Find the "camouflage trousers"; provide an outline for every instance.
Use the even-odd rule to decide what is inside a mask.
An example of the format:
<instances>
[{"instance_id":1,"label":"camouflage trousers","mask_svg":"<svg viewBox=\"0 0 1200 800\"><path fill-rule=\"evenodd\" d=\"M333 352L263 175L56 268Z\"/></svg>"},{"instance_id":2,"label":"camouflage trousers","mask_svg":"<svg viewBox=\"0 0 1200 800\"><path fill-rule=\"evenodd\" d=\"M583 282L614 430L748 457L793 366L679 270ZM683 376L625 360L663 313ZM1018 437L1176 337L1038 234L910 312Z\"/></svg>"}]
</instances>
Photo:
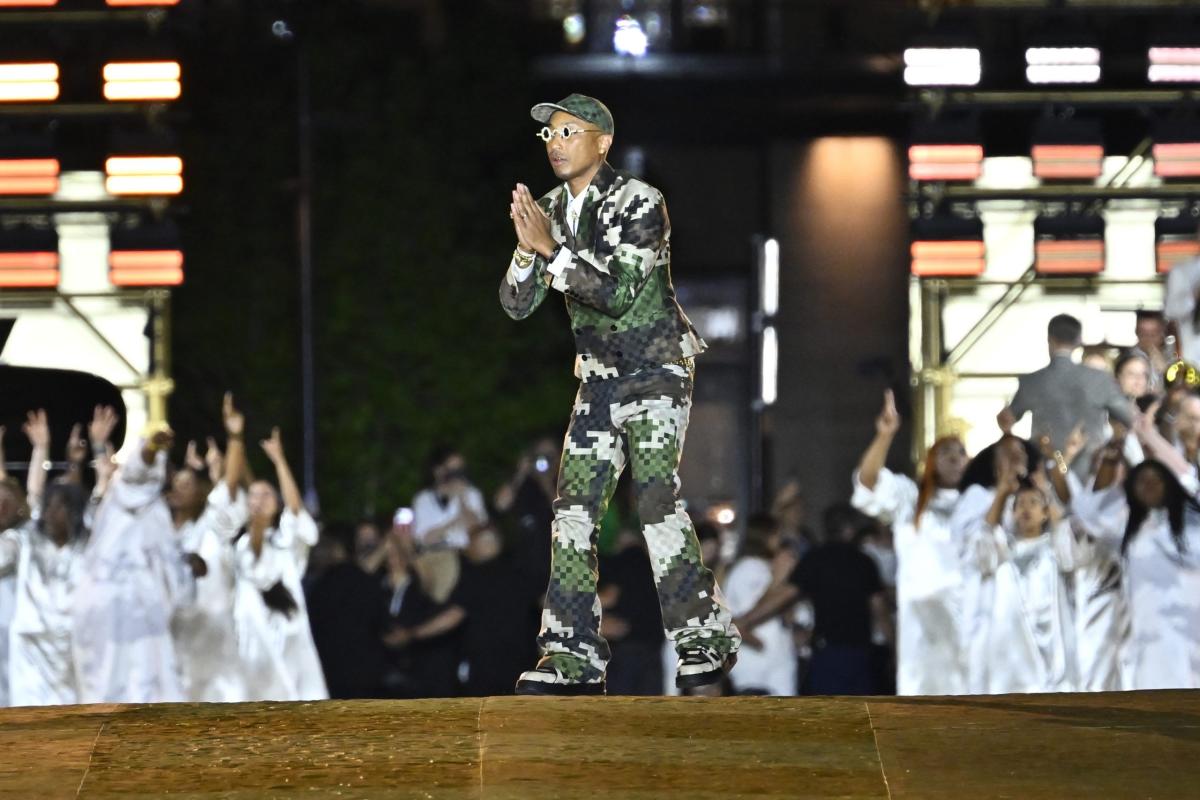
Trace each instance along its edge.
<instances>
[{"instance_id":1,"label":"camouflage trousers","mask_svg":"<svg viewBox=\"0 0 1200 800\"><path fill-rule=\"evenodd\" d=\"M564 445L552 531L551 573L538 642L545 661L553 664L570 679L585 682L599 680L611 655L607 643L599 633L601 607L597 594L597 526L604 513L627 461L631 469L641 529L649 554L666 632L678 651L693 647L711 647L722 653L736 652L741 640L710 570L702 562L695 530L680 500L678 468L691 405L693 381L689 362L643 370L631 375L581 383Z\"/></svg>"}]
</instances>

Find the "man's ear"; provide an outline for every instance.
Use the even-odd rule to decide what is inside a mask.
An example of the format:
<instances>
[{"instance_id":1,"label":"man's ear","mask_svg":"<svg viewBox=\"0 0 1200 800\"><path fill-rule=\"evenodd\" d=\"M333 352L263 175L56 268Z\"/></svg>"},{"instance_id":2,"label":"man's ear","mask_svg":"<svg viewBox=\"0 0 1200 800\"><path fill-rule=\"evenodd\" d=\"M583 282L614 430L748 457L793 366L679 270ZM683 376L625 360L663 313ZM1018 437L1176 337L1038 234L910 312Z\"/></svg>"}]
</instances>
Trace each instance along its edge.
<instances>
[{"instance_id":1,"label":"man's ear","mask_svg":"<svg viewBox=\"0 0 1200 800\"><path fill-rule=\"evenodd\" d=\"M604 134L598 137L600 155L606 155L611 148L613 140L613 136L610 134Z\"/></svg>"}]
</instances>

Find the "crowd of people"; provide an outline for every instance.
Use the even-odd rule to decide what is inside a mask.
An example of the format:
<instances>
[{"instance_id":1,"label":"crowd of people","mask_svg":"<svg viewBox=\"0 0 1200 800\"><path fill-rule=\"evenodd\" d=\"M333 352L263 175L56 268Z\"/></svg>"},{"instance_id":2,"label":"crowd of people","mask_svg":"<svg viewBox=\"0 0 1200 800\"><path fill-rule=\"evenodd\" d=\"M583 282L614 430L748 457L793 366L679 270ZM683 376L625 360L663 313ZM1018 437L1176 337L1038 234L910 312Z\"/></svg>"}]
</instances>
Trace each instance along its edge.
<instances>
[{"instance_id":1,"label":"crowd of people","mask_svg":"<svg viewBox=\"0 0 1200 800\"><path fill-rule=\"evenodd\" d=\"M891 392L885 392L873 436L848 483L847 499L825 510L819 532L809 528L805 494L794 480L781 487L768 513L753 514L736 528L720 515L695 514L704 561L715 572L744 639L737 664L723 685L694 691L751 694L950 694L1200 687L1200 377L1171 351L1163 315L1146 311L1137 318L1137 346L1118 353L1103 346L1082 348L1079 321L1062 314L1048 324L1049 365L1022 378L1015 397L998 415L999 439L973 457L955 435L936 440L915 480L884 466L902 422ZM430 454L426 487L388 519L316 523L305 508L276 430L260 446L274 467L276 484L250 475L243 438L246 421L227 395L222 411L225 445L189 443L181 465L168 463L174 434L159 430L118 467L110 439L119 419L111 408L97 408L89 425L71 430L62 474L48 472L52 442L46 412L31 410L22 431L34 449L25 483L0 473L0 703L15 705L111 702L283 700L368 697L406 698L510 694L518 675L536 661L535 644L549 564L559 446L553 438L538 439L521 457L511 478L488 497L472 483L463 453L445 446ZM627 478L599 527L601 632L611 645L607 690L614 694L673 694L673 664ZM1012 433L1025 414L1033 415L1029 441Z\"/></svg>"}]
</instances>

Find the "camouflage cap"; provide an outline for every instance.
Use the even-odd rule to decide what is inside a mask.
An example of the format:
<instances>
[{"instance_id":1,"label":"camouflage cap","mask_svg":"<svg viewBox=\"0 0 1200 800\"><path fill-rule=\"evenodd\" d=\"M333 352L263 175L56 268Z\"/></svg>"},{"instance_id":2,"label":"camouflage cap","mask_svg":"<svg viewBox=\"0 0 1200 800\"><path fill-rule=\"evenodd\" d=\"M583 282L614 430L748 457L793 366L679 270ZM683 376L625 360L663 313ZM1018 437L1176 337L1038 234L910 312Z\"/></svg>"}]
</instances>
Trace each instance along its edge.
<instances>
[{"instance_id":1,"label":"camouflage cap","mask_svg":"<svg viewBox=\"0 0 1200 800\"><path fill-rule=\"evenodd\" d=\"M577 93L573 93L557 103L539 103L531 109L531 117L538 122L547 123L556 111L563 111L595 125L604 133L610 134L614 133L614 124L612 114L604 104L595 98Z\"/></svg>"}]
</instances>

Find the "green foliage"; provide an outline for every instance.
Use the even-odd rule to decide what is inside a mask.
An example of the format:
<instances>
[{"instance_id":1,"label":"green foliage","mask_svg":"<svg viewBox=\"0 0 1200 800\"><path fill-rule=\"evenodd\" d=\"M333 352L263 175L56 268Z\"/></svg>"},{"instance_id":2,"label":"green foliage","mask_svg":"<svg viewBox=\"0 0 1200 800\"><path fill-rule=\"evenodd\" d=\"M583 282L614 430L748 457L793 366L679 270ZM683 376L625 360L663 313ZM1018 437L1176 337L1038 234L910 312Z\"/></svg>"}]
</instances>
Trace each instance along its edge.
<instances>
[{"instance_id":1,"label":"green foliage","mask_svg":"<svg viewBox=\"0 0 1200 800\"><path fill-rule=\"evenodd\" d=\"M385 9L347 11L340 5L310 21L309 53L316 143L314 188L315 334L318 405L318 487L325 516L342 518L389 510L407 501L421 484L425 454L438 441L461 447L485 492L505 477L521 449L537 432L563 430L573 391L570 336L561 303L550 302L530 320L514 324L500 309L496 293L514 242L506 204L517 179L537 187L552 179L530 132L523 64L511 46L505 18L483 9L435 53L409 42L412 15ZM268 52L235 29L198 59L210 59L212 81L203 91L222 93L196 112L207 132L189 142L190 197L188 286L177 295L175 341L177 389L172 408L183 437L204 433L188 424L214 425L220 392L227 384L237 391L257 436L274 423L283 425L294 467L299 471L299 342L293 179L296 161L293 63L287 50Z\"/></svg>"}]
</instances>

